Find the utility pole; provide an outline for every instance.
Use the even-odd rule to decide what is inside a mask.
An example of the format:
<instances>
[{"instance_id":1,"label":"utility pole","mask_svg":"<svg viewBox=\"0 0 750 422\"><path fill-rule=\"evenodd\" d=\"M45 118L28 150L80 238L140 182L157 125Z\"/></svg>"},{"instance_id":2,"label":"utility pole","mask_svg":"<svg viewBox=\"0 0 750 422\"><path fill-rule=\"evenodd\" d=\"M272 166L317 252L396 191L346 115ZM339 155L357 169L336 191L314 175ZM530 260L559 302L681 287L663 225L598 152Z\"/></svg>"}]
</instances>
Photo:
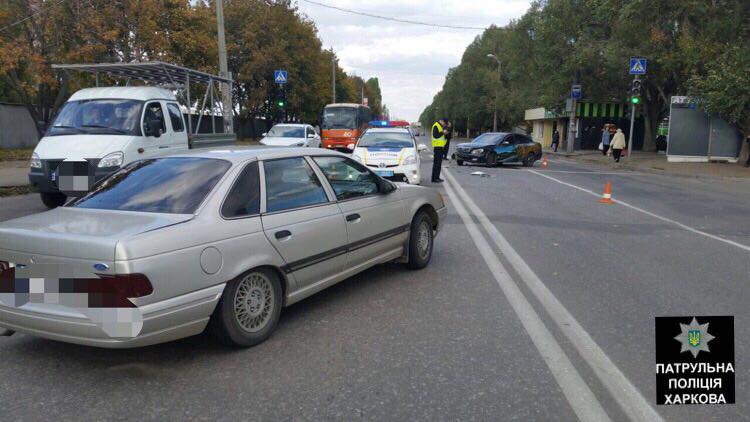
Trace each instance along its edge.
<instances>
[{"instance_id":1,"label":"utility pole","mask_svg":"<svg viewBox=\"0 0 750 422\"><path fill-rule=\"evenodd\" d=\"M336 66L335 55L333 55L333 49L331 49L332 55L332 95L333 99L332 103L336 103Z\"/></svg>"},{"instance_id":2,"label":"utility pole","mask_svg":"<svg viewBox=\"0 0 750 422\"><path fill-rule=\"evenodd\" d=\"M224 26L223 0L216 0L216 10L218 33L218 48L220 76L231 79L231 75L228 71L227 56ZM233 133L233 118L232 95L232 84L228 82L222 91L222 101L223 105L222 110L224 126L224 133ZM213 111L214 104L211 106Z\"/></svg>"},{"instance_id":3,"label":"utility pole","mask_svg":"<svg viewBox=\"0 0 750 422\"><path fill-rule=\"evenodd\" d=\"M361 87L361 104L365 105L364 104L364 83Z\"/></svg>"},{"instance_id":4,"label":"utility pole","mask_svg":"<svg viewBox=\"0 0 750 422\"><path fill-rule=\"evenodd\" d=\"M494 104L493 128L493 132L497 132L497 103L499 99L499 88L496 88L496 92ZM494 54L491 53L486 56L495 59L498 65L498 77L500 81L501 75L501 62L499 58Z\"/></svg>"}]
</instances>

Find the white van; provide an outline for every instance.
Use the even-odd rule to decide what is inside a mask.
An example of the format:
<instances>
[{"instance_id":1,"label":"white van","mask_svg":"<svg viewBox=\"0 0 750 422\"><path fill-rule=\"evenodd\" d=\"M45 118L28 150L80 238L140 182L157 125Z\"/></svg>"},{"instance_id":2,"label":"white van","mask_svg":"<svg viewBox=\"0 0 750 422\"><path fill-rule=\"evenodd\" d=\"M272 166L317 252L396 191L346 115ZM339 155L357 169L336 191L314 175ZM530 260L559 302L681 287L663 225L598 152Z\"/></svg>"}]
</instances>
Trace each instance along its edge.
<instances>
[{"instance_id":1,"label":"white van","mask_svg":"<svg viewBox=\"0 0 750 422\"><path fill-rule=\"evenodd\" d=\"M31 157L29 179L33 187L38 190L45 205L51 208L65 204L67 197L85 194L92 184L132 161L187 150L200 138L209 146L224 145L234 143L236 137L231 133L213 133L198 135L190 134L180 106L173 91L156 86L86 88L74 93L59 111L54 121L36 147ZM70 174L60 177L60 171L63 160L67 163L62 168L63 172L68 173L71 162L81 163L74 175L84 177L83 187L72 188L68 182ZM204 123L211 119L210 115L205 117Z\"/></svg>"}]
</instances>

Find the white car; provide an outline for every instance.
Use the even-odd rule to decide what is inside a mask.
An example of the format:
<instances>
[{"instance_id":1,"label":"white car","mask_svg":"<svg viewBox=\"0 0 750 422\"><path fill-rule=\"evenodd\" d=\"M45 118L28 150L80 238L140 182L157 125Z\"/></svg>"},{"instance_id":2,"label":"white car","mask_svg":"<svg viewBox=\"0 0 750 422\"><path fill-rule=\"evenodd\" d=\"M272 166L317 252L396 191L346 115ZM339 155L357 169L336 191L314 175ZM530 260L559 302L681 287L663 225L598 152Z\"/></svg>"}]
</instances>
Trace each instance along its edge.
<instances>
[{"instance_id":1,"label":"white car","mask_svg":"<svg viewBox=\"0 0 750 422\"><path fill-rule=\"evenodd\" d=\"M317 148L321 146L321 140L320 136L312 126L307 124L276 124L266 133L264 133L260 143L267 146L302 147L312 147Z\"/></svg>"},{"instance_id":2,"label":"white car","mask_svg":"<svg viewBox=\"0 0 750 422\"><path fill-rule=\"evenodd\" d=\"M353 157L367 166L381 176L390 180L415 184L421 184L420 163L420 152L426 149L425 144L417 144L415 138L407 128L370 128L360 137L353 150Z\"/></svg>"}]
</instances>

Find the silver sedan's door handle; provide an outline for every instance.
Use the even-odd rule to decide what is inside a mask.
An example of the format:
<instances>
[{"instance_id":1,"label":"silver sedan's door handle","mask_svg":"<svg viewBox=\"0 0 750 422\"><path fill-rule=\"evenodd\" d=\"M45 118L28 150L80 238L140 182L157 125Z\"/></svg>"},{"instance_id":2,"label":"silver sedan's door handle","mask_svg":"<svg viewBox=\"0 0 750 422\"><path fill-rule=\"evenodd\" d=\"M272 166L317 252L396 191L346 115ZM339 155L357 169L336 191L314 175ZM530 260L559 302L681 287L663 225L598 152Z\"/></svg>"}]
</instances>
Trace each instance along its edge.
<instances>
[{"instance_id":1,"label":"silver sedan's door handle","mask_svg":"<svg viewBox=\"0 0 750 422\"><path fill-rule=\"evenodd\" d=\"M283 230L276 232L274 235L276 239L281 240L290 237L292 233L288 230Z\"/></svg>"},{"instance_id":2,"label":"silver sedan's door handle","mask_svg":"<svg viewBox=\"0 0 750 422\"><path fill-rule=\"evenodd\" d=\"M350 214L346 216L346 220L349 222L352 222L360 219L361 217L359 214L355 213L354 214Z\"/></svg>"}]
</instances>

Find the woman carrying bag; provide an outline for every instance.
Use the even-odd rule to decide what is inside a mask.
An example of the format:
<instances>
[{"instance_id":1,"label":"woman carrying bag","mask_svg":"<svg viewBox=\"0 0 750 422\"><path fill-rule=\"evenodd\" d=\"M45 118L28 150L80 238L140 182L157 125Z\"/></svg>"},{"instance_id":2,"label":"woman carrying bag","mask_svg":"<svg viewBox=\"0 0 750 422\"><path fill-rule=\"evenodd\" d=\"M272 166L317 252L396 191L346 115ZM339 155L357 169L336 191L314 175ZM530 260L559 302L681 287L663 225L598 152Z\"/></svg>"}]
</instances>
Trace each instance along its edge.
<instances>
[{"instance_id":1,"label":"woman carrying bag","mask_svg":"<svg viewBox=\"0 0 750 422\"><path fill-rule=\"evenodd\" d=\"M610 146L615 162L620 162L621 153L624 148L625 150L626 144L625 137L621 129L618 128L611 142Z\"/></svg>"}]
</instances>

